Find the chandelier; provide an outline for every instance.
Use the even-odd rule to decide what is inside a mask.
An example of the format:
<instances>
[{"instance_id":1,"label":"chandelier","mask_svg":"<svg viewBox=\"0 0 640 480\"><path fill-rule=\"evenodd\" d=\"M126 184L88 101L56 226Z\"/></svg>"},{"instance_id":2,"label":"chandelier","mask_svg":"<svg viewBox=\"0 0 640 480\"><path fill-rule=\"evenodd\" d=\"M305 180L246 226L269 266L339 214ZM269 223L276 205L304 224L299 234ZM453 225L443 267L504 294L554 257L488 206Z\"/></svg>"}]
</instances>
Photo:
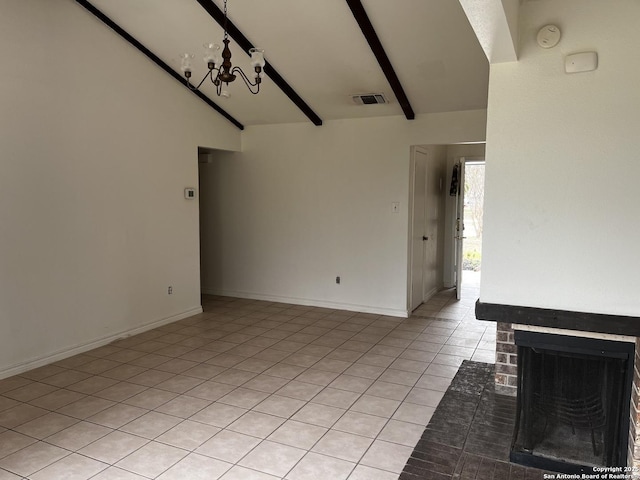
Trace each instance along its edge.
<instances>
[{"instance_id":1,"label":"chandelier","mask_svg":"<svg viewBox=\"0 0 640 480\"><path fill-rule=\"evenodd\" d=\"M253 95L259 93L261 81L264 76L263 67L265 66L264 49L252 48L248 51L251 57L250 64L254 69L253 82L249 77L240 67L232 65L227 28L227 0L224 0L224 34L223 41L224 47L220 53L221 45L210 43L204 44L204 60L207 65L208 71L197 86L193 85L190 81L192 74L192 64L193 54L185 53L181 55L181 69L186 79L186 85L192 90L198 90L208 78L215 86L217 96L229 97L229 93L221 88L223 83L227 85L235 80L239 76Z\"/></svg>"}]
</instances>

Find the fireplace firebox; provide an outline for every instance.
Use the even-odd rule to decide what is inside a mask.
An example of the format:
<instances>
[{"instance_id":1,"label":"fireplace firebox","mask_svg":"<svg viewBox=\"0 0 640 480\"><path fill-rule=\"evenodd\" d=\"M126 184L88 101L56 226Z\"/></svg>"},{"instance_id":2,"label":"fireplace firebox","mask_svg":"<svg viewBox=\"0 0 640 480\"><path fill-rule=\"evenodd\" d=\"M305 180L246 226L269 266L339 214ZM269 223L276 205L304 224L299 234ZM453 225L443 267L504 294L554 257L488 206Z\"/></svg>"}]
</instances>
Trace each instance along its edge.
<instances>
[{"instance_id":1,"label":"fireplace firebox","mask_svg":"<svg viewBox=\"0 0 640 480\"><path fill-rule=\"evenodd\" d=\"M634 343L515 330L518 359L517 416L510 458L513 463L566 473L592 472L595 466L609 467L626 465L629 428L631 390L633 375Z\"/></svg>"}]
</instances>

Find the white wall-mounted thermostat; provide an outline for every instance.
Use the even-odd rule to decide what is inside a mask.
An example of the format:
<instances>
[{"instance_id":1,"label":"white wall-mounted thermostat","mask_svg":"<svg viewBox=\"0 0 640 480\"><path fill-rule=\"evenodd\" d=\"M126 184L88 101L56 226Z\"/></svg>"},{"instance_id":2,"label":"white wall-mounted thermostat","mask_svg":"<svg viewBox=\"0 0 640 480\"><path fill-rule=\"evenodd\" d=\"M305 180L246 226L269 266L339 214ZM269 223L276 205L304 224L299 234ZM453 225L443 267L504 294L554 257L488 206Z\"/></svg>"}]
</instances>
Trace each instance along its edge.
<instances>
[{"instance_id":1,"label":"white wall-mounted thermostat","mask_svg":"<svg viewBox=\"0 0 640 480\"><path fill-rule=\"evenodd\" d=\"M593 71L597 69L598 65L598 57L597 52L584 52L568 55L565 57L565 73L576 73Z\"/></svg>"},{"instance_id":2,"label":"white wall-mounted thermostat","mask_svg":"<svg viewBox=\"0 0 640 480\"><path fill-rule=\"evenodd\" d=\"M537 35L537 42L540 47L545 48L553 48L559 43L561 35L560 29L555 25L546 25L540 29Z\"/></svg>"},{"instance_id":3,"label":"white wall-mounted thermostat","mask_svg":"<svg viewBox=\"0 0 640 480\"><path fill-rule=\"evenodd\" d=\"M195 199L196 197L196 189L194 188L185 188L184 192L186 200L187 199Z\"/></svg>"}]
</instances>

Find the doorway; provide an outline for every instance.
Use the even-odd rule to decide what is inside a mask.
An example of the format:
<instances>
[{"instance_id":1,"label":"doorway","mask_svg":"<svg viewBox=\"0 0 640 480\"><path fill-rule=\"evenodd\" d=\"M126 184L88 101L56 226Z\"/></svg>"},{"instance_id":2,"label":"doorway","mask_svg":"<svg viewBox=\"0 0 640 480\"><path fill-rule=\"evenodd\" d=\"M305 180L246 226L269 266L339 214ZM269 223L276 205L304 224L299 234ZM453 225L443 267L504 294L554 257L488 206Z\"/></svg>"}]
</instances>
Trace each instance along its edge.
<instances>
[{"instance_id":1,"label":"doorway","mask_svg":"<svg viewBox=\"0 0 640 480\"><path fill-rule=\"evenodd\" d=\"M453 177L457 176L456 205L455 233L454 238L456 256L455 260L456 270L455 281L457 298L461 299L461 290L464 288L479 289L481 276L483 219L484 219L484 191L485 163L484 158L462 158L454 167ZM454 194L454 186L452 181L451 193Z\"/></svg>"},{"instance_id":2,"label":"doorway","mask_svg":"<svg viewBox=\"0 0 640 480\"><path fill-rule=\"evenodd\" d=\"M221 193L220 166L224 151L199 147L198 152L198 188L200 247L200 288L201 294L215 295L220 293L220 286L222 282L223 262L221 232L221 213L224 209L221 205L224 197Z\"/></svg>"}]
</instances>

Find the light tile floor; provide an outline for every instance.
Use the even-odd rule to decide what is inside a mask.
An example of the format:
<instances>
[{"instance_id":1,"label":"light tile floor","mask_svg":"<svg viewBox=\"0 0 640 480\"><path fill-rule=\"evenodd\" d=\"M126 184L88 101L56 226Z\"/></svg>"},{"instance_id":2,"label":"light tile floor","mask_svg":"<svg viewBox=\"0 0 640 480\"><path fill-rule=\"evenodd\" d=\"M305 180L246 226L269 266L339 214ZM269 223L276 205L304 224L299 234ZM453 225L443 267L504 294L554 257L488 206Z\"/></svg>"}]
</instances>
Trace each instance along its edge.
<instances>
[{"instance_id":1,"label":"light tile floor","mask_svg":"<svg viewBox=\"0 0 640 480\"><path fill-rule=\"evenodd\" d=\"M214 297L203 298L205 313L0 381L0 480L24 479L43 480L130 480L141 479L274 480L396 480L454 374L464 359L494 362L495 325L474 320L473 305L478 296L478 285L472 279L464 285L462 301L454 301L451 290L439 293L407 319L266 302Z\"/></svg>"}]
</instances>

